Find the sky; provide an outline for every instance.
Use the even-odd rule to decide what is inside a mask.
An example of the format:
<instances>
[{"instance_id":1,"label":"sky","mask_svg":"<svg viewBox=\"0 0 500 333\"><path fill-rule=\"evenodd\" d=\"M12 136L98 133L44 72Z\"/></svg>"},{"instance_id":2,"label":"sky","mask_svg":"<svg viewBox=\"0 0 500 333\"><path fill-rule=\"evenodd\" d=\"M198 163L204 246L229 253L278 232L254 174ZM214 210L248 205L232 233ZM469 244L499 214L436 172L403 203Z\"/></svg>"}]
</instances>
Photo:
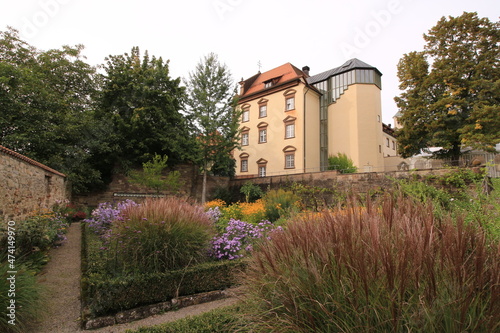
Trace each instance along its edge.
<instances>
[{"instance_id":1,"label":"sky","mask_svg":"<svg viewBox=\"0 0 500 333\"><path fill-rule=\"evenodd\" d=\"M22 39L40 50L58 49L65 45L85 45L83 53L91 65L103 65L107 56L128 53L136 46L154 56L168 60L172 78L187 78L204 56L212 52L230 69L235 82L251 77L259 71L263 72L289 62L299 68L309 65L311 76L339 66L351 58L357 58L379 69L382 73L382 104L383 122L393 124L392 116L398 111L393 98L399 94L397 74L397 63L405 53L422 50L425 43L422 36L444 16L460 16L464 11L477 12L479 17L487 17L492 21L498 21L500 16L500 1L494 0L355 0L351 1L323 0L188 0L180 1L136 0L0 0L0 30L6 30L8 25L19 30Z\"/></svg>"}]
</instances>

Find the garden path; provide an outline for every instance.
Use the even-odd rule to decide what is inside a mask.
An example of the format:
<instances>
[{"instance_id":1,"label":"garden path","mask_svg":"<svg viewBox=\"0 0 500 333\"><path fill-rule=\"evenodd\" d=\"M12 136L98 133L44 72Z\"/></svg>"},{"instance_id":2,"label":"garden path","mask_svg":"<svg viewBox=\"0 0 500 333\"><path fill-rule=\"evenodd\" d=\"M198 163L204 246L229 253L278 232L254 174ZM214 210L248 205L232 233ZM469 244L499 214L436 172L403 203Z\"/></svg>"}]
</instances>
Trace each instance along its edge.
<instances>
[{"instance_id":1,"label":"garden path","mask_svg":"<svg viewBox=\"0 0 500 333\"><path fill-rule=\"evenodd\" d=\"M51 260L44 268L39 278L39 282L46 287L48 295L46 307L47 313L44 319L31 333L71 333L84 332L115 333L124 332L129 329L136 329L143 326L151 326L206 312L219 307L231 305L239 300L235 297L228 298L206 303L195 305L125 324L117 325L89 331L81 330L79 321L81 308L80 293L81 251L81 234L80 223L73 223L69 228L67 235L67 241L61 246L50 251Z\"/></svg>"}]
</instances>

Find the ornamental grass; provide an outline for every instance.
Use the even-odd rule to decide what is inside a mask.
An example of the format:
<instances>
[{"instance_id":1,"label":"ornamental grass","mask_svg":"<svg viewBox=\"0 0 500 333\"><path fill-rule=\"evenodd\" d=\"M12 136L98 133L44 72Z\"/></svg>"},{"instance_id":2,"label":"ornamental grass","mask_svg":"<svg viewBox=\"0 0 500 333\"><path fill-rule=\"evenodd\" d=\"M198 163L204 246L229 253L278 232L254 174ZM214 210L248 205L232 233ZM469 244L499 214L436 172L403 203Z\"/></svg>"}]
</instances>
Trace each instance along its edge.
<instances>
[{"instance_id":1,"label":"ornamental grass","mask_svg":"<svg viewBox=\"0 0 500 333\"><path fill-rule=\"evenodd\" d=\"M465 224L463 219L435 218L432 206L415 202L402 196L396 199L387 195L378 206L369 201L364 209L359 209L354 199L342 210L295 219L288 223L284 231L273 235L272 240L265 242L255 251L244 276L247 305L252 309L251 321L255 323L254 331L293 332L498 332L500 328L500 250L498 242L490 237L477 225Z\"/></svg>"},{"instance_id":2,"label":"ornamental grass","mask_svg":"<svg viewBox=\"0 0 500 333\"><path fill-rule=\"evenodd\" d=\"M105 246L103 250L107 252L110 271L117 273L142 273L161 272L183 268L189 265L193 265L206 260L210 242L215 232L213 224L201 206L193 205L183 199L172 197L167 198L146 200L141 205L129 206L121 211L122 218L113 222L109 231L103 237L107 239Z\"/></svg>"}]
</instances>

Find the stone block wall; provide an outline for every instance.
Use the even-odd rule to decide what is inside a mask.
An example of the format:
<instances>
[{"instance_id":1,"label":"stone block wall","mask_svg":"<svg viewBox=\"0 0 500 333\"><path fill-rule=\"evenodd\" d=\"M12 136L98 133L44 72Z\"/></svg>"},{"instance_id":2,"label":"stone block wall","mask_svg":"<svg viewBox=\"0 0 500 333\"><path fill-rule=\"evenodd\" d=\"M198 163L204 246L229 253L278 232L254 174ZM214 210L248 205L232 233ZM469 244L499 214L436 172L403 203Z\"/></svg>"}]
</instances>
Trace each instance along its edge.
<instances>
[{"instance_id":1,"label":"stone block wall","mask_svg":"<svg viewBox=\"0 0 500 333\"><path fill-rule=\"evenodd\" d=\"M91 207L96 207L99 203L106 202L115 202L129 199L140 202L148 196L156 194L150 189L136 184L130 183L126 175L119 173L113 175L112 180L105 190L74 197L72 201ZM180 180L182 184L178 195L190 198L196 201L201 201L202 185L202 175L200 175L196 166L192 165L179 165L173 169L181 173ZM210 198L210 195L219 187L227 188L229 185L229 177L215 177L207 176L207 197ZM163 193L168 195L173 193ZM173 170L166 170L168 172Z\"/></svg>"},{"instance_id":2,"label":"stone block wall","mask_svg":"<svg viewBox=\"0 0 500 333\"><path fill-rule=\"evenodd\" d=\"M421 170L381 172L342 174L335 170L321 172L267 177L247 179L235 179L230 182L231 187L241 187L247 180L260 186L264 190L268 188L275 189L296 182L302 183L306 185L325 188L337 189L343 191L351 191L355 193L369 193L370 191L391 190L393 182L391 179L406 179L412 177L424 177L427 175L442 175L447 173L450 169L429 169L427 170Z\"/></svg>"},{"instance_id":3,"label":"stone block wall","mask_svg":"<svg viewBox=\"0 0 500 333\"><path fill-rule=\"evenodd\" d=\"M65 175L42 164L0 145L0 211L1 221L16 220L22 219L31 213L38 210L46 208L51 208L58 201L69 199L70 193Z\"/></svg>"}]
</instances>

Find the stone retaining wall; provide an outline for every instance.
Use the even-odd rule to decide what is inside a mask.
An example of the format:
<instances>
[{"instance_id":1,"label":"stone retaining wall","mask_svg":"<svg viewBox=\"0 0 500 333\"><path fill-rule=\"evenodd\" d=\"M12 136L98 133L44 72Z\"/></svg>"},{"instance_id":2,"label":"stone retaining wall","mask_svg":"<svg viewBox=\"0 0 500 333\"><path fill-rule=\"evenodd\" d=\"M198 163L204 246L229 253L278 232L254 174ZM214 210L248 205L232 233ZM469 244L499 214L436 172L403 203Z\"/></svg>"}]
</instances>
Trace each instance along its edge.
<instances>
[{"instance_id":1,"label":"stone retaining wall","mask_svg":"<svg viewBox=\"0 0 500 333\"><path fill-rule=\"evenodd\" d=\"M100 203L105 202L115 202L130 199L140 203L144 198L156 194L150 189L136 184L130 183L126 175L118 173L113 175L111 182L104 191L95 192L84 195L74 197L73 201L82 204L86 206L95 207ZM180 180L182 185L178 194L187 197L191 198L197 201L201 201L202 185L202 175L200 175L196 166L192 165L178 165L174 170L179 171L181 175ZM210 198L210 194L215 193L217 188L228 188L230 179L227 177L217 177L207 176L207 197ZM166 170L168 172L173 170ZM168 195L169 193L163 193Z\"/></svg>"},{"instance_id":2,"label":"stone retaining wall","mask_svg":"<svg viewBox=\"0 0 500 333\"><path fill-rule=\"evenodd\" d=\"M58 200L61 201L69 198L69 192L65 175L42 164L0 145L0 211L1 221L16 220L22 219L31 213L38 210L46 208L51 208Z\"/></svg>"},{"instance_id":3,"label":"stone retaining wall","mask_svg":"<svg viewBox=\"0 0 500 333\"><path fill-rule=\"evenodd\" d=\"M247 180L260 186L264 190L269 188L272 189L279 188L294 182L298 182L306 185L325 188L337 189L343 191L351 191L355 193L369 193L370 191L385 190L389 190L393 185L392 179L407 179L411 177L423 178L427 175L443 175L450 171L449 169L429 169L425 170L399 171L342 174L334 170L321 172L275 176L255 178L235 179L230 182L231 187L240 188ZM233 189L233 193L238 192Z\"/></svg>"}]
</instances>

